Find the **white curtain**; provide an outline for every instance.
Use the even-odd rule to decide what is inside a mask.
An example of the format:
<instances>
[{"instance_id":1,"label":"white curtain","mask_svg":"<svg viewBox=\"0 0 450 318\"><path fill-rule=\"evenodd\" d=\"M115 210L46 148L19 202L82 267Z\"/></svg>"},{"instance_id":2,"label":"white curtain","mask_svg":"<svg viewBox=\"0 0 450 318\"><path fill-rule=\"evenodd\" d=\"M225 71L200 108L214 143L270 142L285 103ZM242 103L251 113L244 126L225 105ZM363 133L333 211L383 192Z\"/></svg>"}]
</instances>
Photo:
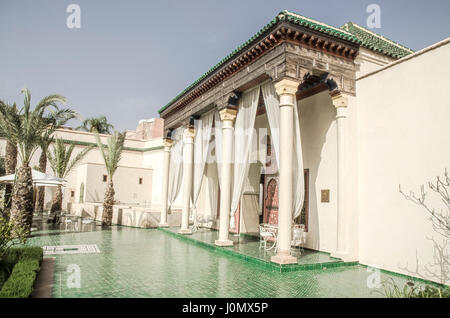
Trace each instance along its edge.
<instances>
[{"instance_id":1,"label":"white curtain","mask_svg":"<svg viewBox=\"0 0 450 318\"><path fill-rule=\"evenodd\" d=\"M221 122L219 111L217 111L216 110L214 118L215 126L214 132L215 136L214 148L215 146L215 161L217 165L217 169L219 182L219 187L221 187L221 176L222 170L221 172L222 154L222 120Z\"/></svg>"},{"instance_id":2,"label":"white curtain","mask_svg":"<svg viewBox=\"0 0 450 318\"><path fill-rule=\"evenodd\" d=\"M297 218L301 213L303 207L305 190L304 177L303 157L302 150L301 138L299 118L298 112L298 108L296 98L294 98L294 158L293 175L294 179L293 181L294 199L293 218Z\"/></svg>"},{"instance_id":3,"label":"white curtain","mask_svg":"<svg viewBox=\"0 0 450 318\"><path fill-rule=\"evenodd\" d=\"M304 175L301 139L299 119L296 100L294 103L294 137L293 160L294 164L293 169L293 189L294 193L293 212L293 219L299 216L303 207L304 197ZM262 91L268 120L271 132L271 139L274 146L277 165L279 161L280 145L280 140L279 131L280 127L279 104L278 96L272 83L270 82L262 85Z\"/></svg>"},{"instance_id":4,"label":"white curtain","mask_svg":"<svg viewBox=\"0 0 450 318\"><path fill-rule=\"evenodd\" d=\"M218 203L218 190L219 186L218 181L218 175L216 169L212 168L207 169L207 174L205 174L205 180L207 183L208 194L209 204L209 209L205 209L204 218L212 221L216 219L217 215Z\"/></svg>"},{"instance_id":5,"label":"white curtain","mask_svg":"<svg viewBox=\"0 0 450 318\"><path fill-rule=\"evenodd\" d=\"M211 132L212 124L215 112L211 111L200 118L200 120L196 122L196 130L194 144L194 155L193 194L192 198L193 208L192 218L194 222L196 222L197 208L197 203L201 188L207 159L208 155L211 137Z\"/></svg>"},{"instance_id":6,"label":"white curtain","mask_svg":"<svg viewBox=\"0 0 450 318\"><path fill-rule=\"evenodd\" d=\"M179 127L172 132L172 138L174 143L171 149L171 152L169 168L169 177L168 198L168 202L169 210L179 194L182 182L183 168L183 135L184 129L183 127Z\"/></svg>"},{"instance_id":7,"label":"white curtain","mask_svg":"<svg viewBox=\"0 0 450 318\"><path fill-rule=\"evenodd\" d=\"M280 122L279 105L279 101L278 96L275 91L274 85L270 81L261 86L265 107L271 133L271 141L274 146L276 161L278 165L279 159L279 141L280 139L279 134Z\"/></svg>"},{"instance_id":8,"label":"white curtain","mask_svg":"<svg viewBox=\"0 0 450 318\"><path fill-rule=\"evenodd\" d=\"M211 217L217 218L217 213L219 205L219 190L221 186L221 174L222 152L222 122L220 118L219 110L216 110L214 114L214 124L215 128L213 129L214 137L210 147L208 158L208 163L215 164L217 169L216 174L208 175L208 183L210 204L210 208L212 213Z\"/></svg>"},{"instance_id":9,"label":"white curtain","mask_svg":"<svg viewBox=\"0 0 450 318\"><path fill-rule=\"evenodd\" d=\"M249 155L252 148L252 143L255 136L255 131L254 126L260 91L260 86L257 87L243 94L239 101L239 107L236 119L234 138L234 165L233 182L230 218L230 227L235 229L235 223L234 216L235 212L238 207L244 184L244 181L247 177L249 165Z\"/></svg>"}]
</instances>

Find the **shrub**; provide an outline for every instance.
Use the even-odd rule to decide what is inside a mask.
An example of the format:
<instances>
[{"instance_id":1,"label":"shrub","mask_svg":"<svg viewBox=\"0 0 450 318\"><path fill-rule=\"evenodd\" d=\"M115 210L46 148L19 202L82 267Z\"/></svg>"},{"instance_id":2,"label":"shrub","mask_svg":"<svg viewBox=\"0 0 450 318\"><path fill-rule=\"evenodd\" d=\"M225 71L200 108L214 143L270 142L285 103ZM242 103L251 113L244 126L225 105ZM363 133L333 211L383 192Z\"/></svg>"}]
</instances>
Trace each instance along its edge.
<instances>
[{"instance_id":1,"label":"shrub","mask_svg":"<svg viewBox=\"0 0 450 318\"><path fill-rule=\"evenodd\" d=\"M430 286L426 286L425 288L421 290L415 295L414 294L414 298L450 298L450 288L446 288L446 287L441 288Z\"/></svg>"},{"instance_id":2,"label":"shrub","mask_svg":"<svg viewBox=\"0 0 450 318\"><path fill-rule=\"evenodd\" d=\"M19 229L13 225L13 223L9 221L2 217L0 217L0 261L12 246L25 243L27 239L26 233L23 229Z\"/></svg>"},{"instance_id":3,"label":"shrub","mask_svg":"<svg viewBox=\"0 0 450 318\"><path fill-rule=\"evenodd\" d=\"M21 248L11 248L8 252L6 256L7 257L9 257L14 258L18 260L21 259L38 259L40 263L41 262L43 257L43 251L41 247L25 247Z\"/></svg>"},{"instance_id":4,"label":"shrub","mask_svg":"<svg viewBox=\"0 0 450 318\"><path fill-rule=\"evenodd\" d=\"M5 260L6 262L10 262L13 260L17 260L8 279L4 284L0 292L0 298L26 298L30 296L33 290L33 286L37 275L40 269L40 265L43 257L43 250L39 247L27 247L23 248L11 248L6 255Z\"/></svg>"},{"instance_id":5,"label":"shrub","mask_svg":"<svg viewBox=\"0 0 450 318\"><path fill-rule=\"evenodd\" d=\"M416 286L415 282L409 281L402 288L397 285L393 279L389 281L383 282L384 296L388 298L450 298L450 288L446 287L437 287L429 285L425 285L424 287Z\"/></svg>"}]
</instances>

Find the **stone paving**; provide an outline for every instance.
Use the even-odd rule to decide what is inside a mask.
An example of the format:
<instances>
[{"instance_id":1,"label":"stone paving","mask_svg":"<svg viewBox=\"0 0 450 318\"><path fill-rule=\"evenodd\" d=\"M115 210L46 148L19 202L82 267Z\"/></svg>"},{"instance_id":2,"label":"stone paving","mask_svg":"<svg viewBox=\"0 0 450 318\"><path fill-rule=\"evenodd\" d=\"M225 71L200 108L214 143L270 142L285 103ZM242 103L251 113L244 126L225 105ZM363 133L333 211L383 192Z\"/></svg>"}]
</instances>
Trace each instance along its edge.
<instances>
[{"instance_id":1,"label":"stone paving","mask_svg":"<svg viewBox=\"0 0 450 318\"><path fill-rule=\"evenodd\" d=\"M46 229L34 233L35 237L29 238L28 245L48 246L96 244L101 253L85 254L68 254L54 255L55 262L52 297L279 297L383 297L382 290L368 287L368 281L373 273L360 265L290 272L266 271L250 262L218 253L176 238L158 229L143 229L114 226L108 230L102 230L98 225L87 232L76 232L57 229ZM386 280L391 278L399 284L405 284L405 278L381 272L381 279ZM76 276L79 267L80 288L74 288Z\"/></svg>"}]
</instances>

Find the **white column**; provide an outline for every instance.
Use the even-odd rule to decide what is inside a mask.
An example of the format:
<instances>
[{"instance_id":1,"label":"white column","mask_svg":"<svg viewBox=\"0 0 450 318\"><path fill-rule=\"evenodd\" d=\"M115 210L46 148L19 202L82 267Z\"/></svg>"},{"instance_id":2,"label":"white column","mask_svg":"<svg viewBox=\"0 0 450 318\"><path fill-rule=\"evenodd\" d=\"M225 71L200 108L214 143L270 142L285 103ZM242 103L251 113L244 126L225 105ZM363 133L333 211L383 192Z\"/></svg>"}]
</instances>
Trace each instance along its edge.
<instances>
[{"instance_id":1,"label":"white column","mask_svg":"<svg viewBox=\"0 0 450 318\"><path fill-rule=\"evenodd\" d=\"M193 149L194 143L195 129L191 127L187 127L184 132L184 144L183 151L184 149L183 182L183 199L182 214L180 234L191 234L192 232L189 228L189 221L190 205L193 183Z\"/></svg>"},{"instance_id":2,"label":"white column","mask_svg":"<svg viewBox=\"0 0 450 318\"><path fill-rule=\"evenodd\" d=\"M232 246L233 242L228 239L229 229L229 218L231 207L231 172L233 136L233 124L237 114L237 110L230 108L225 108L220 111L220 115L222 122L222 154L221 177L220 200L220 212L219 235L219 239L215 241L215 245L220 246Z\"/></svg>"},{"instance_id":3,"label":"white column","mask_svg":"<svg viewBox=\"0 0 450 318\"><path fill-rule=\"evenodd\" d=\"M299 84L296 80L284 79L275 84L275 89L280 98L280 126L279 177L279 185L278 198L279 202L278 223L278 241L277 254L271 258L271 261L280 264L288 264L297 263L297 258L292 256L290 251L291 247L293 207L293 158L294 136L294 109L296 94Z\"/></svg>"},{"instance_id":4,"label":"white column","mask_svg":"<svg viewBox=\"0 0 450 318\"><path fill-rule=\"evenodd\" d=\"M161 213L159 227L168 227L167 217L168 201L168 196L169 174L170 158L172 143L173 145L173 140L169 139L170 138L165 138L163 142L164 146L163 170L162 190L162 194Z\"/></svg>"},{"instance_id":5,"label":"white column","mask_svg":"<svg viewBox=\"0 0 450 318\"><path fill-rule=\"evenodd\" d=\"M336 109L337 113L336 117L337 137L337 179L338 177L337 184L337 227L336 250L332 255L343 259L347 253L347 237L346 218L347 220L345 201L345 156L345 130L347 115L348 98L340 93L332 96L332 102Z\"/></svg>"}]
</instances>

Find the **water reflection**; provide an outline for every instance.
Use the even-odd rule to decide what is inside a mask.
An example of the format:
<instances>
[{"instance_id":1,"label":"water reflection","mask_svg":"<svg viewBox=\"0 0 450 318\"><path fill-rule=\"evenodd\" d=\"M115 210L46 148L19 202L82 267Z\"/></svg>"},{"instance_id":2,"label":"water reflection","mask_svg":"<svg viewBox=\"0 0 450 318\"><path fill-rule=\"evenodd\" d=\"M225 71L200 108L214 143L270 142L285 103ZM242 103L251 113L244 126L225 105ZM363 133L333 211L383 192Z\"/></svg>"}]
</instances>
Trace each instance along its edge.
<instances>
[{"instance_id":1,"label":"water reflection","mask_svg":"<svg viewBox=\"0 0 450 318\"><path fill-rule=\"evenodd\" d=\"M96 221L92 218L67 215L62 215L59 223L53 223L51 217L43 215L33 217L33 221L31 229L32 231L30 237L48 236L66 234L70 233L91 232L95 231L102 230L101 226L101 222Z\"/></svg>"}]
</instances>

